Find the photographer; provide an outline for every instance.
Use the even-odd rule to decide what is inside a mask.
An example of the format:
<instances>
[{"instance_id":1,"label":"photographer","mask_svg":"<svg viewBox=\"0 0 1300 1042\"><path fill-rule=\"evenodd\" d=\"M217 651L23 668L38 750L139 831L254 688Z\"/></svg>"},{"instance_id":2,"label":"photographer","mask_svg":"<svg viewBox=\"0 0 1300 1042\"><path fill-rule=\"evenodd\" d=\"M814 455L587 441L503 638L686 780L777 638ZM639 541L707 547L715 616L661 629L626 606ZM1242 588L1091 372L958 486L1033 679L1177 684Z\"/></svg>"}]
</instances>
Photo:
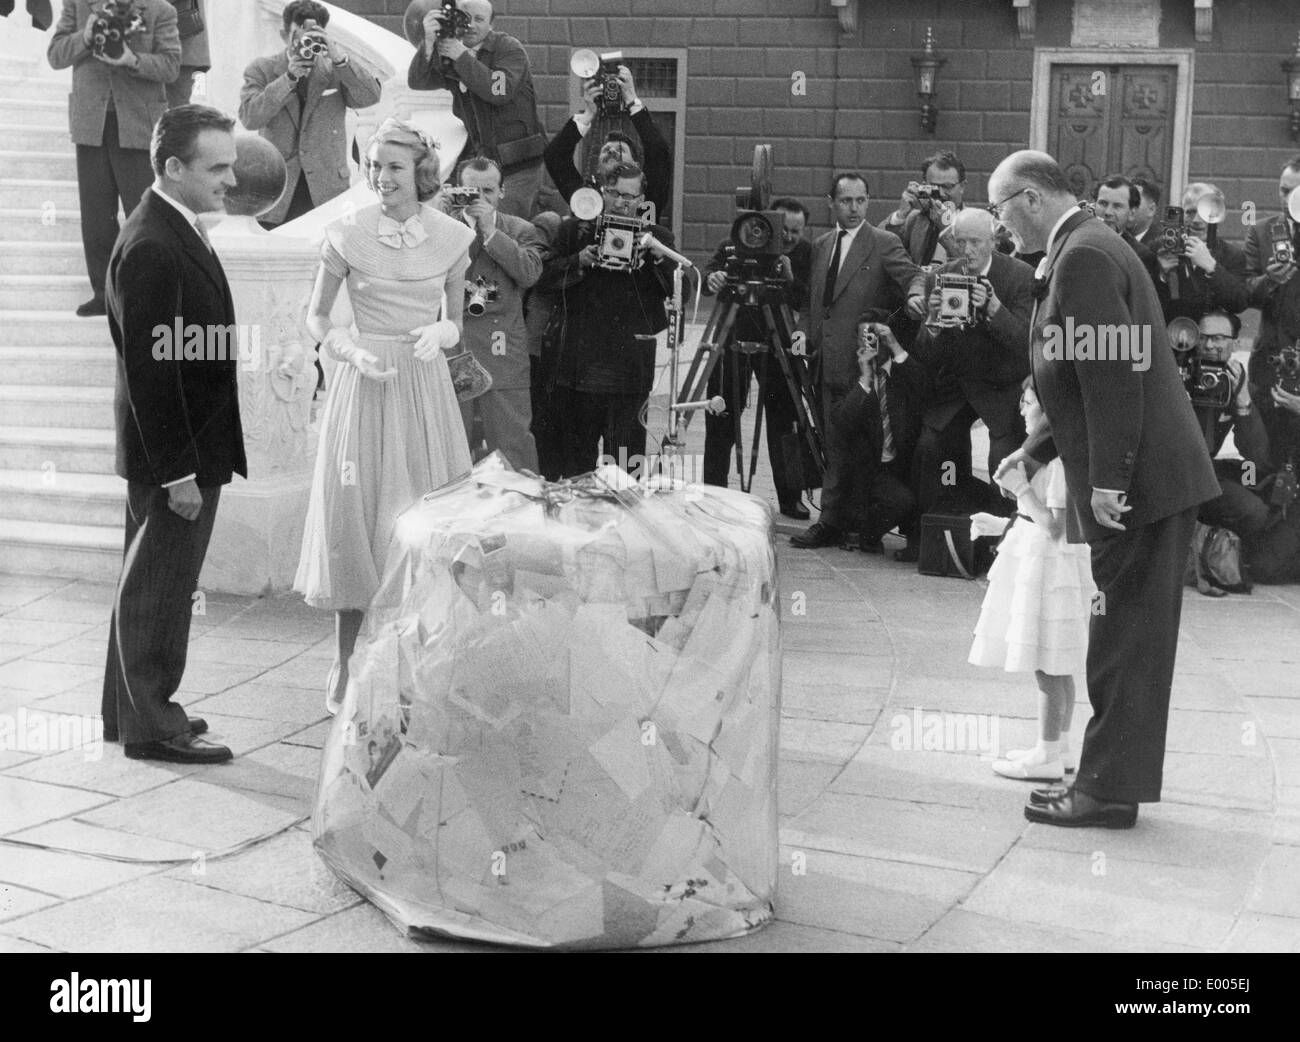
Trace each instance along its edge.
<instances>
[{"instance_id":1,"label":"photographer","mask_svg":"<svg viewBox=\"0 0 1300 1042\"><path fill-rule=\"evenodd\" d=\"M910 480L911 461L919 435L924 402L930 391L930 380L924 368L904 350L889 326L882 322L859 323L857 357L859 380L831 408L833 450L859 463L847 471L842 489L841 515L855 520L862 552L876 554L883 553L882 536L897 526L911 547L919 536L919 512Z\"/></svg>"},{"instance_id":2,"label":"photographer","mask_svg":"<svg viewBox=\"0 0 1300 1042\"><path fill-rule=\"evenodd\" d=\"M1222 192L1210 183L1194 183L1187 186L1182 199L1184 219L1181 231L1174 225L1166 224L1162 229L1157 249L1157 257L1164 286L1161 301L1166 324L1176 317L1186 316L1197 322L1209 311L1219 309L1235 315L1247 308L1246 259L1241 247L1217 238L1212 246L1207 244L1209 226L1198 211L1198 204L1207 199L1224 209L1225 204Z\"/></svg>"},{"instance_id":3,"label":"photographer","mask_svg":"<svg viewBox=\"0 0 1300 1042\"><path fill-rule=\"evenodd\" d=\"M757 377L762 358L766 359L765 394L763 404L769 460L781 514L806 521L810 512L801 504L802 492L797 474L791 474L787 462L787 452L801 452L797 439L797 411L778 359L769 354L742 356L726 349L708 384L708 396L720 395L728 402L725 414L706 413L703 482L726 488L734 441L734 431L747 404L751 373ZM811 245L803 236L809 213L802 203L789 197L773 200L771 209L783 211L782 254L777 260L777 274L786 283L785 302L796 313L805 305L811 262ZM732 341L770 341L769 333L757 307L741 305L735 316ZM727 283L725 268L734 248L730 238L721 243L705 269L704 293L713 297ZM741 378L744 394L740 402L733 401L735 364L743 366ZM792 367L803 367L803 359L787 354Z\"/></svg>"},{"instance_id":4,"label":"photographer","mask_svg":"<svg viewBox=\"0 0 1300 1042\"><path fill-rule=\"evenodd\" d=\"M965 180L965 167L952 151L943 150L925 159L921 169L923 183L911 182L902 194L899 208L877 226L882 230L890 231L899 236L912 262L922 266L944 261L956 255L951 230L952 218L962 209ZM923 199L924 186L932 186L937 192L926 192Z\"/></svg>"},{"instance_id":5,"label":"photographer","mask_svg":"<svg viewBox=\"0 0 1300 1042\"><path fill-rule=\"evenodd\" d=\"M1202 523L1230 528L1245 540L1255 539L1270 522L1268 500L1260 494L1264 476L1269 469L1268 440L1258 411L1253 408L1244 367L1233 355L1241 325L1238 317L1217 310L1209 312L1199 322L1200 335L1185 379L1196 415L1202 426L1220 484L1220 496L1201 505L1197 517ZM1241 459L1217 459L1229 432L1233 432L1234 444Z\"/></svg>"},{"instance_id":6,"label":"photographer","mask_svg":"<svg viewBox=\"0 0 1300 1042\"><path fill-rule=\"evenodd\" d=\"M380 101L380 85L377 75L363 60L350 53L326 33L330 11L315 0L292 0L283 10L280 35L286 47L274 55L255 59L245 70L239 112L241 123L272 143L286 160L287 188L274 207L260 219L267 229L292 220L346 191L350 184L345 110L366 108Z\"/></svg>"},{"instance_id":7,"label":"photographer","mask_svg":"<svg viewBox=\"0 0 1300 1042\"><path fill-rule=\"evenodd\" d=\"M644 250L631 270L612 270L602 259L607 242L598 239L602 221L584 221L571 217L562 222L536 289L557 297L547 338L554 346L543 345L543 360L552 369L549 410L563 419L561 477L572 477L592 470L603 453L627 469L645 455L646 431L641 415L653 384L656 344L637 340L638 334L658 334L668 326L664 303L671 293L673 263ZM605 173L602 191L605 215L634 219L644 199L644 173L635 164L624 164ZM654 224L644 228L669 248L673 242L671 232Z\"/></svg>"},{"instance_id":8,"label":"photographer","mask_svg":"<svg viewBox=\"0 0 1300 1042\"><path fill-rule=\"evenodd\" d=\"M480 157L466 161L458 170L457 185L478 191L478 199L460 207L449 201L447 191L438 195L445 211L465 222L477 235L469 247L470 265L465 277L465 301L462 342L492 377L492 386L486 393L460 404L466 431L471 438L476 415L480 421L488 452L499 449L514 468L538 472L537 452L531 430L532 414L529 389L530 364L523 306L524 293L541 275L546 240L529 221L498 211L503 193L500 170L492 160Z\"/></svg>"},{"instance_id":9,"label":"photographer","mask_svg":"<svg viewBox=\"0 0 1300 1042\"><path fill-rule=\"evenodd\" d=\"M913 481L921 513L932 511L947 494L962 498L965 509L1004 511L1007 501L994 489L971 476L971 425L979 418L989 431L988 473L993 475L1004 457L1021 446L1027 436L1019 406L1022 384L1030 369L1027 346L1033 305L1032 290L1033 270L1026 264L995 250L994 218L985 210L971 209L960 212L953 226L956 258L928 277L931 316L938 316L941 305L940 279L947 274L964 274L979 277L969 292L974 324L942 326L929 323L920 330L912 350L934 380L934 395L927 408L914 459Z\"/></svg>"},{"instance_id":10,"label":"photographer","mask_svg":"<svg viewBox=\"0 0 1300 1042\"><path fill-rule=\"evenodd\" d=\"M598 166L602 172L624 163L636 163L644 169L646 181L646 199L654 208L649 220L661 224L667 215L671 194L672 165L670 148L654 121L652 115L637 96L631 70L620 64L618 75L624 105L628 110L632 126L640 140L640 155L630 137L618 130L609 132L602 143L598 157ZM586 136L598 114L598 99L603 91L600 82L593 77L583 84L584 110L570 118L559 133L547 146L544 157L546 169L562 198L567 202L585 180L574 163L575 150Z\"/></svg>"},{"instance_id":11,"label":"photographer","mask_svg":"<svg viewBox=\"0 0 1300 1042\"><path fill-rule=\"evenodd\" d=\"M444 15L441 5L433 8L423 18L424 43L414 54L408 70L408 86L414 90L450 90L454 113L466 127L468 138L460 161L482 154L495 161L503 173L504 212L527 219L532 216L541 184L542 158L547 141L538 117L529 59L518 38L493 30L493 8L487 0L460 0L459 9L469 17L469 29L460 37L438 35L443 31Z\"/></svg>"}]
</instances>

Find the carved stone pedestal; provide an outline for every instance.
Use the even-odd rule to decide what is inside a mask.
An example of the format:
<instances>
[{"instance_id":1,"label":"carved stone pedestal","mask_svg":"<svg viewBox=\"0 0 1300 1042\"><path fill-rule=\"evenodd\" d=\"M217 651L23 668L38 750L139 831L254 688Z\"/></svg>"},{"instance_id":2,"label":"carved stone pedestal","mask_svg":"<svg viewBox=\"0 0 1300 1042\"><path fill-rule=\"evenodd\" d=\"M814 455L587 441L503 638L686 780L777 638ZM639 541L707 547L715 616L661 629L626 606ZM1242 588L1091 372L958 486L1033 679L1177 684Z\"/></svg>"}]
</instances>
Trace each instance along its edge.
<instances>
[{"instance_id":1,"label":"carved stone pedestal","mask_svg":"<svg viewBox=\"0 0 1300 1042\"><path fill-rule=\"evenodd\" d=\"M316 383L314 343L303 322L319 260L319 249L310 242L266 233L250 217L226 217L210 234L230 283L240 330L240 406L250 478L236 478L224 490L199 586L208 591L250 594L283 592L291 588L299 557L317 439L311 427L311 406Z\"/></svg>"}]
</instances>

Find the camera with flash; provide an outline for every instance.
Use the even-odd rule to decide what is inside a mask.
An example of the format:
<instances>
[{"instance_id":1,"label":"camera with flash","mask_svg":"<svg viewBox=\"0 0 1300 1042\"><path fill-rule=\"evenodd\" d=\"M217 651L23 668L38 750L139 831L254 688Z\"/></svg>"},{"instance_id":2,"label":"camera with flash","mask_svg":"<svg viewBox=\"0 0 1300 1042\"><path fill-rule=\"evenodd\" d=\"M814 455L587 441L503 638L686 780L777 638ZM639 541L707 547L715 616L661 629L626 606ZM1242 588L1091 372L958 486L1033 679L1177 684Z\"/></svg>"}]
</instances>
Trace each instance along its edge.
<instances>
[{"instance_id":1,"label":"camera with flash","mask_svg":"<svg viewBox=\"0 0 1300 1042\"><path fill-rule=\"evenodd\" d=\"M624 60L621 50L599 54L589 49L580 49L573 53L570 63L572 73L584 81L594 79L601 88L596 103L599 113L606 117L622 115L628 111L623 98L622 84L619 79L619 68Z\"/></svg>"},{"instance_id":2,"label":"camera with flash","mask_svg":"<svg viewBox=\"0 0 1300 1042\"><path fill-rule=\"evenodd\" d=\"M629 271L640 267L643 253L641 238L647 227L647 222L639 218L605 213L603 195L594 188L585 187L577 190L570 199L570 208L573 216L582 221L595 221L596 266L608 270Z\"/></svg>"},{"instance_id":3,"label":"camera with flash","mask_svg":"<svg viewBox=\"0 0 1300 1042\"><path fill-rule=\"evenodd\" d=\"M944 272L937 275L936 285L940 295L939 306L935 324L944 328L949 328L974 325L979 317L979 311L973 303L972 291L980 281L980 277L952 272Z\"/></svg>"}]
</instances>

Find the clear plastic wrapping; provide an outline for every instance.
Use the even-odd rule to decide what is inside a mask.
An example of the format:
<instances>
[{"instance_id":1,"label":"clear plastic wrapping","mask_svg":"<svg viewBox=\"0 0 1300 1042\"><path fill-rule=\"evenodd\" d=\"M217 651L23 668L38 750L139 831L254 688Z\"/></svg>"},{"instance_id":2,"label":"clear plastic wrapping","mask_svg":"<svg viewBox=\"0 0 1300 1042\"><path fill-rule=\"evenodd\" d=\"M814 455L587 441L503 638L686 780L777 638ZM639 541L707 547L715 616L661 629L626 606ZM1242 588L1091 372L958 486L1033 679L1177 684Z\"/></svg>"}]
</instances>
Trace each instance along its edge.
<instances>
[{"instance_id":1,"label":"clear plastic wrapping","mask_svg":"<svg viewBox=\"0 0 1300 1042\"><path fill-rule=\"evenodd\" d=\"M407 929L526 946L635 947L718 939L754 930L772 916L778 853L776 788L781 656L771 509L751 496L706 486L642 487L612 466L571 483L551 484L511 471L496 454L476 466L470 477L429 495L400 517L386 572L353 657L347 697L326 742L313 825L316 848L337 873Z\"/></svg>"}]
</instances>

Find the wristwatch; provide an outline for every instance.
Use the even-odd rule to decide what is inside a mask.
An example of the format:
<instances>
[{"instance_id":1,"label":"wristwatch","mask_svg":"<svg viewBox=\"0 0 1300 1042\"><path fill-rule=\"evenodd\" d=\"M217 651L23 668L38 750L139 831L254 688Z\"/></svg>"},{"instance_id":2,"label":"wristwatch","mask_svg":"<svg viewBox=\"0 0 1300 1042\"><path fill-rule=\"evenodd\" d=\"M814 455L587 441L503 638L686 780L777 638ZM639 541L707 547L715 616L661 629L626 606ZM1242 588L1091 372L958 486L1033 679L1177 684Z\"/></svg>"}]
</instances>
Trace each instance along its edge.
<instances>
[{"instance_id":1,"label":"wristwatch","mask_svg":"<svg viewBox=\"0 0 1300 1042\"><path fill-rule=\"evenodd\" d=\"M331 61L335 67L340 67L349 64L349 55L345 52L340 59Z\"/></svg>"}]
</instances>

